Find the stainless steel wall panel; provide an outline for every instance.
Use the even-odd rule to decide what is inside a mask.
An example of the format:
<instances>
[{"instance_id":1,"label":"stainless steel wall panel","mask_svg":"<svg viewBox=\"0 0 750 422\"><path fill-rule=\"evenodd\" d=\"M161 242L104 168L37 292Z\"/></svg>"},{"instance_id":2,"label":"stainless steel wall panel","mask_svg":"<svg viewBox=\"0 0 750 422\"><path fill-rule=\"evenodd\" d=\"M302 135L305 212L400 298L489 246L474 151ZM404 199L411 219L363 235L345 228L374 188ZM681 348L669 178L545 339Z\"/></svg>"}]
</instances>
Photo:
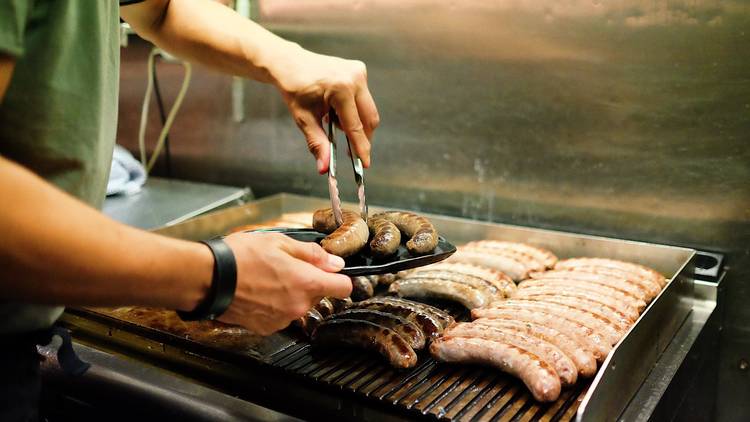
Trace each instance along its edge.
<instances>
[{"instance_id":1,"label":"stainless steel wall panel","mask_svg":"<svg viewBox=\"0 0 750 422\"><path fill-rule=\"evenodd\" d=\"M510 0L423 1L407 0L265 0L254 2L256 17L274 31L318 52L361 59L368 64L369 82L383 119L373 147L373 168L367 172L368 199L376 204L479 219L676 244L727 252L732 270L726 280L727 298L721 353L718 416L729 420L735 413L750 418L750 384L736 362L748 356L747 340L750 336L750 171L750 2L707 0L640 1ZM172 134L175 177L250 186L259 196L284 191L325 197L326 181L317 175L303 140L273 88L245 82L245 118L240 124L232 121L231 78L198 70ZM137 120L145 83L144 45L133 43L123 51L120 142L132 148L136 146ZM161 65L167 98L173 98L180 81L180 68ZM342 193L355 192L346 172L342 172Z\"/></svg>"}]
</instances>

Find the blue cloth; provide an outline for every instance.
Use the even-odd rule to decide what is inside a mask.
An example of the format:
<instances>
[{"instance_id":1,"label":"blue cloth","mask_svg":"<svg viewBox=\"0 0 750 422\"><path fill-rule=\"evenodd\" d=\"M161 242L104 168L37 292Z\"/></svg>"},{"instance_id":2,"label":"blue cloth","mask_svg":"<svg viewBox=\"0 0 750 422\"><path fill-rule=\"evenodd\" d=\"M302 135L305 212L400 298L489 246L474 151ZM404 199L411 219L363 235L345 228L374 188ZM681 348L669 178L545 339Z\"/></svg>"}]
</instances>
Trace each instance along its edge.
<instances>
[{"instance_id":1,"label":"blue cloth","mask_svg":"<svg viewBox=\"0 0 750 422\"><path fill-rule=\"evenodd\" d=\"M119 194L130 195L139 192L146 181L147 175L145 170L141 163L134 158L128 151L119 145L115 145L109 178L106 191L107 196Z\"/></svg>"}]
</instances>

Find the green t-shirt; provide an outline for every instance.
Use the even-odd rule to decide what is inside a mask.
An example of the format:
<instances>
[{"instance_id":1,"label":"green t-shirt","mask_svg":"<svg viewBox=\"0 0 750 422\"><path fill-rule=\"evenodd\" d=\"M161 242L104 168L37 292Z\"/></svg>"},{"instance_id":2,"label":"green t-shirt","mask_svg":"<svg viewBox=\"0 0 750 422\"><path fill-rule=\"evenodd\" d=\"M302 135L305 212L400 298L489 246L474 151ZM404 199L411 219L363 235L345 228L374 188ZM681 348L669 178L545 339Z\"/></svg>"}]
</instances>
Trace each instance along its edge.
<instances>
[{"instance_id":1,"label":"green t-shirt","mask_svg":"<svg viewBox=\"0 0 750 422\"><path fill-rule=\"evenodd\" d=\"M16 57L15 69L0 109L0 155L24 166L65 191L98 208L103 202L116 133L119 57L119 3L111 0L1 0L0 5L0 52ZM62 308L14 303L0 303L0 334L47 328L62 314Z\"/></svg>"}]
</instances>

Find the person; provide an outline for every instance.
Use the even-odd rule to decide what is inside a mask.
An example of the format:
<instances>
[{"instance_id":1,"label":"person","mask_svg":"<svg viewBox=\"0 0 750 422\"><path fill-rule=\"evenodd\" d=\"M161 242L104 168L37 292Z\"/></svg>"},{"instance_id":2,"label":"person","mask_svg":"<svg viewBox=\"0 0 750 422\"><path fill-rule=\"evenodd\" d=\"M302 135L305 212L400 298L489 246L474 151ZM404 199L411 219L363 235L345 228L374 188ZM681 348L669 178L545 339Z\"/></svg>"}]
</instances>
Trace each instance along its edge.
<instances>
[{"instance_id":1,"label":"person","mask_svg":"<svg viewBox=\"0 0 750 422\"><path fill-rule=\"evenodd\" d=\"M39 390L37 345L40 333L51 328L65 306L100 306L141 305L196 312L213 292L219 258L232 264L235 275L235 295L218 320L239 325L263 336L284 328L324 296L347 297L351 290L350 278L336 273L345 265L341 258L328 254L316 244L300 242L275 234L234 234L223 239L230 255L201 243L168 238L117 223L100 213L115 139L119 54L119 17L128 22L140 36L175 56L229 74L275 85L304 136L319 173L327 172L328 143L321 121L332 108L366 168L370 163L370 142L380 119L367 84L366 66L361 62L313 53L270 32L212 0L151 0L126 2L70 0L6 0L0 3L0 197L4 201L0 214L0 421L34 419Z\"/></svg>"}]
</instances>

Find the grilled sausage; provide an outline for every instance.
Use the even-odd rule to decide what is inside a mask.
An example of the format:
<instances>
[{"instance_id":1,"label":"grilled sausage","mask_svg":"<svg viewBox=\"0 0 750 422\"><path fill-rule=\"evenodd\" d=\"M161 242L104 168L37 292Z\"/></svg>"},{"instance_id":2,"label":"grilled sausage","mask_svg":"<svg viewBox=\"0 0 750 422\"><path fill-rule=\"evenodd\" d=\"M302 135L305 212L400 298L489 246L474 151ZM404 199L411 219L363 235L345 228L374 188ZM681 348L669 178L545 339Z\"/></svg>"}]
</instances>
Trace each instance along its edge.
<instances>
[{"instance_id":1,"label":"grilled sausage","mask_svg":"<svg viewBox=\"0 0 750 422\"><path fill-rule=\"evenodd\" d=\"M386 211L374 215L370 218L383 219L392 223L409 239L406 243L407 250L412 254L419 255L432 252L436 248L438 241L438 233L430 221L426 218L410 212L396 211Z\"/></svg>"},{"instance_id":2,"label":"grilled sausage","mask_svg":"<svg viewBox=\"0 0 750 422\"><path fill-rule=\"evenodd\" d=\"M649 293L650 298L656 297L661 291L661 287L654 281L646 277L643 277L617 268L597 267L582 267L569 268L569 271L581 272L588 273L603 277L614 277L625 280L634 285L641 287ZM560 269L560 271L566 271L566 269Z\"/></svg>"},{"instance_id":3,"label":"grilled sausage","mask_svg":"<svg viewBox=\"0 0 750 422\"><path fill-rule=\"evenodd\" d=\"M448 313L436 307L422 303L394 297L384 296L386 297L375 298L368 300L371 302L382 302L402 304L407 304L412 307L428 313L434 316L439 322L443 329L451 325L455 322L453 317Z\"/></svg>"},{"instance_id":4,"label":"grilled sausage","mask_svg":"<svg viewBox=\"0 0 750 422\"><path fill-rule=\"evenodd\" d=\"M564 387L576 383L578 370L572 360L557 347L541 339L521 333L493 326L469 323L458 323L445 331L443 336L458 337L479 338L508 344L522 349L532 353L551 365L560 378L560 382Z\"/></svg>"},{"instance_id":5,"label":"grilled sausage","mask_svg":"<svg viewBox=\"0 0 750 422\"><path fill-rule=\"evenodd\" d=\"M367 242L369 235L369 231L367 225L357 212L346 210L342 210L343 223L340 227L336 228L332 209L317 210L313 215L313 228L323 233L331 233L321 241L321 246L329 253L343 257L347 257L355 254L360 251Z\"/></svg>"},{"instance_id":6,"label":"grilled sausage","mask_svg":"<svg viewBox=\"0 0 750 422\"><path fill-rule=\"evenodd\" d=\"M523 349L507 344L483 339L458 337L443 337L432 342L430 349L432 356L439 360L447 362L472 363L478 363L490 365L517 377L522 380L536 400L542 402L554 401L559 397L561 386L559 377L553 368L537 356Z\"/></svg>"},{"instance_id":7,"label":"grilled sausage","mask_svg":"<svg viewBox=\"0 0 750 422\"><path fill-rule=\"evenodd\" d=\"M374 293L374 289L372 284L368 278L363 276L356 277L351 277L353 287L352 292L350 297L354 301L359 301L367 299L373 297Z\"/></svg>"},{"instance_id":8,"label":"grilled sausage","mask_svg":"<svg viewBox=\"0 0 750 422\"><path fill-rule=\"evenodd\" d=\"M620 291L646 303L650 301L652 297L646 289L623 278L593 273L571 270L555 270L551 271L530 273L530 278L526 281L539 280L543 281L548 280L563 280L574 283L596 284Z\"/></svg>"},{"instance_id":9,"label":"grilled sausage","mask_svg":"<svg viewBox=\"0 0 750 422\"><path fill-rule=\"evenodd\" d=\"M370 249L374 257L378 258L382 258L390 256L396 253L401 241L401 233L395 224L377 213L376 215L369 217L367 223L372 239L370 242Z\"/></svg>"},{"instance_id":10,"label":"grilled sausage","mask_svg":"<svg viewBox=\"0 0 750 422\"><path fill-rule=\"evenodd\" d=\"M409 275L398 282L399 283L407 282L415 280L429 281L437 283L443 281L460 283L481 291L491 301L505 297L492 285L485 282L484 280L464 274L444 271L432 271L430 272L416 272Z\"/></svg>"},{"instance_id":11,"label":"grilled sausage","mask_svg":"<svg viewBox=\"0 0 750 422\"><path fill-rule=\"evenodd\" d=\"M389 285L391 284L399 278L397 274L380 274L382 275L370 276L373 277L377 280L377 284L380 285Z\"/></svg>"},{"instance_id":12,"label":"grilled sausage","mask_svg":"<svg viewBox=\"0 0 750 422\"><path fill-rule=\"evenodd\" d=\"M349 309L337 314L333 315L331 319L348 319L369 321L388 328L400 335L414 350L420 350L424 348L426 340L425 335L421 328L414 323L400 316L372 309L362 308L364 309Z\"/></svg>"},{"instance_id":13,"label":"grilled sausage","mask_svg":"<svg viewBox=\"0 0 750 422\"><path fill-rule=\"evenodd\" d=\"M413 302L402 300L387 300L388 298L377 297L353 304L353 308L362 308L378 310L396 315L404 318L416 324L420 327L427 337L433 338L439 336L448 323L447 321L443 322L436 314L424 308ZM449 318L452 323L452 318Z\"/></svg>"},{"instance_id":14,"label":"grilled sausage","mask_svg":"<svg viewBox=\"0 0 750 422\"><path fill-rule=\"evenodd\" d=\"M396 281L390 286L388 291L401 297L420 298L429 298L444 299L457 302L469 309L479 308L485 306L491 302L493 297L485 292L475 287L458 282L449 280L433 279L407 279L409 278Z\"/></svg>"},{"instance_id":15,"label":"grilled sausage","mask_svg":"<svg viewBox=\"0 0 750 422\"><path fill-rule=\"evenodd\" d=\"M552 268L557 263L558 259L553 253L545 249L523 243L491 240L482 240L480 241L471 242L465 246L468 246L495 249L501 249L512 250L527 254L543 264L547 268Z\"/></svg>"},{"instance_id":16,"label":"grilled sausage","mask_svg":"<svg viewBox=\"0 0 750 422\"><path fill-rule=\"evenodd\" d=\"M450 262L467 263L487 267L504 273L515 281L524 280L530 271L524 263L511 256L494 253L492 249L486 248L467 248L461 247L446 261Z\"/></svg>"},{"instance_id":17,"label":"grilled sausage","mask_svg":"<svg viewBox=\"0 0 750 422\"><path fill-rule=\"evenodd\" d=\"M352 299L348 298L341 299L333 297L329 297L327 298L333 305L335 313L336 312L338 312L347 308L352 305Z\"/></svg>"},{"instance_id":18,"label":"grilled sausage","mask_svg":"<svg viewBox=\"0 0 750 422\"><path fill-rule=\"evenodd\" d=\"M539 338L550 343L558 348L573 361L578 371L578 375L582 377L590 377L594 375L597 367L596 360L592 351L586 349L580 345L576 339L554 328L541 324L529 322L524 322L516 320L488 319L487 318L475 320L472 324L485 325L501 328L505 330L515 331Z\"/></svg>"},{"instance_id":19,"label":"grilled sausage","mask_svg":"<svg viewBox=\"0 0 750 422\"><path fill-rule=\"evenodd\" d=\"M434 276L439 277L443 274L447 273L459 275L463 277L473 279L488 286L492 291L493 296L511 297L517 289L515 284L508 276L501 272L484 267L469 264L459 263L440 263L419 268L408 274L404 278L423 276Z\"/></svg>"},{"instance_id":20,"label":"grilled sausage","mask_svg":"<svg viewBox=\"0 0 750 422\"><path fill-rule=\"evenodd\" d=\"M666 284L666 280L663 275L652 269L638 264L611 259L601 258L573 258L558 262L555 267L560 269L584 267L597 267L610 268L620 270L649 279L658 285L661 290Z\"/></svg>"},{"instance_id":21,"label":"grilled sausage","mask_svg":"<svg viewBox=\"0 0 750 422\"><path fill-rule=\"evenodd\" d=\"M528 271L544 271L547 267L544 263L533 256L519 250L508 248L498 248L488 247L481 243L470 242L462 247L465 250L476 250L484 253L508 257L513 259L523 264Z\"/></svg>"},{"instance_id":22,"label":"grilled sausage","mask_svg":"<svg viewBox=\"0 0 750 422\"><path fill-rule=\"evenodd\" d=\"M334 305L328 298L324 297L316 304L313 308L321 314L324 318L329 316L333 314L336 310Z\"/></svg>"},{"instance_id":23,"label":"grilled sausage","mask_svg":"<svg viewBox=\"0 0 750 422\"><path fill-rule=\"evenodd\" d=\"M562 296L579 298L588 302L593 302L599 304L598 308L604 308L608 309L608 314L614 314L620 319L628 325L635 321L639 315L638 309L632 307L620 299L604 294L600 291L594 292L575 286L561 285L563 286L530 286L519 290L515 297L544 296Z\"/></svg>"},{"instance_id":24,"label":"grilled sausage","mask_svg":"<svg viewBox=\"0 0 750 422\"><path fill-rule=\"evenodd\" d=\"M573 306L567 306L556 303L542 301L529 298L527 299L515 299L496 302L491 305L491 308L510 309L527 309L545 312L576 321L581 324L590 328L602 336L611 345L616 344L624 333L619 326L602 316L589 311L580 309ZM476 313L477 317L487 316L486 314ZM473 311L471 315L475 315Z\"/></svg>"},{"instance_id":25,"label":"grilled sausage","mask_svg":"<svg viewBox=\"0 0 750 422\"><path fill-rule=\"evenodd\" d=\"M555 329L574 338L583 348L591 351L594 357L598 362L602 362L612 348L607 339L592 329L574 320L552 313L545 312L534 309L524 309L521 307L511 308L505 309L501 308L476 310L472 311L472 317L475 318L475 322L480 322L486 320L492 321L499 320L507 320L525 322L536 324Z\"/></svg>"},{"instance_id":26,"label":"grilled sausage","mask_svg":"<svg viewBox=\"0 0 750 422\"><path fill-rule=\"evenodd\" d=\"M310 309L305 315L301 317L294 321L294 325L298 325L306 336L311 336L314 331L322 322L325 318L315 309Z\"/></svg>"},{"instance_id":27,"label":"grilled sausage","mask_svg":"<svg viewBox=\"0 0 750 422\"><path fill-rule=\"evenodd\" d=\"M417 357L414 351L404 339L393 330L368 321L345 319L330 319L322 322L312 334L312 341L317 344L334 346L341 345L353 346L376 351L386 358L393 367L400 368L409 368L416 365Z\"/></svg>"},{"instance_id":28,"label":"grilled sausage","mask_svg":"<svg viewBox=\"0 0 750 422\"><path fill-rule=\"evenodd\" d=\"M548 287L552 288L580 290L594 294L600 294L611 298L616 301L621 302L628 308L635 310L636 316L645 309L646 303L627 292L605 285L580 280L574 281L563 279L551 279L530 279L522 282L517 286L521 290L531 288Z\"/></svg>"}]
</instances>

